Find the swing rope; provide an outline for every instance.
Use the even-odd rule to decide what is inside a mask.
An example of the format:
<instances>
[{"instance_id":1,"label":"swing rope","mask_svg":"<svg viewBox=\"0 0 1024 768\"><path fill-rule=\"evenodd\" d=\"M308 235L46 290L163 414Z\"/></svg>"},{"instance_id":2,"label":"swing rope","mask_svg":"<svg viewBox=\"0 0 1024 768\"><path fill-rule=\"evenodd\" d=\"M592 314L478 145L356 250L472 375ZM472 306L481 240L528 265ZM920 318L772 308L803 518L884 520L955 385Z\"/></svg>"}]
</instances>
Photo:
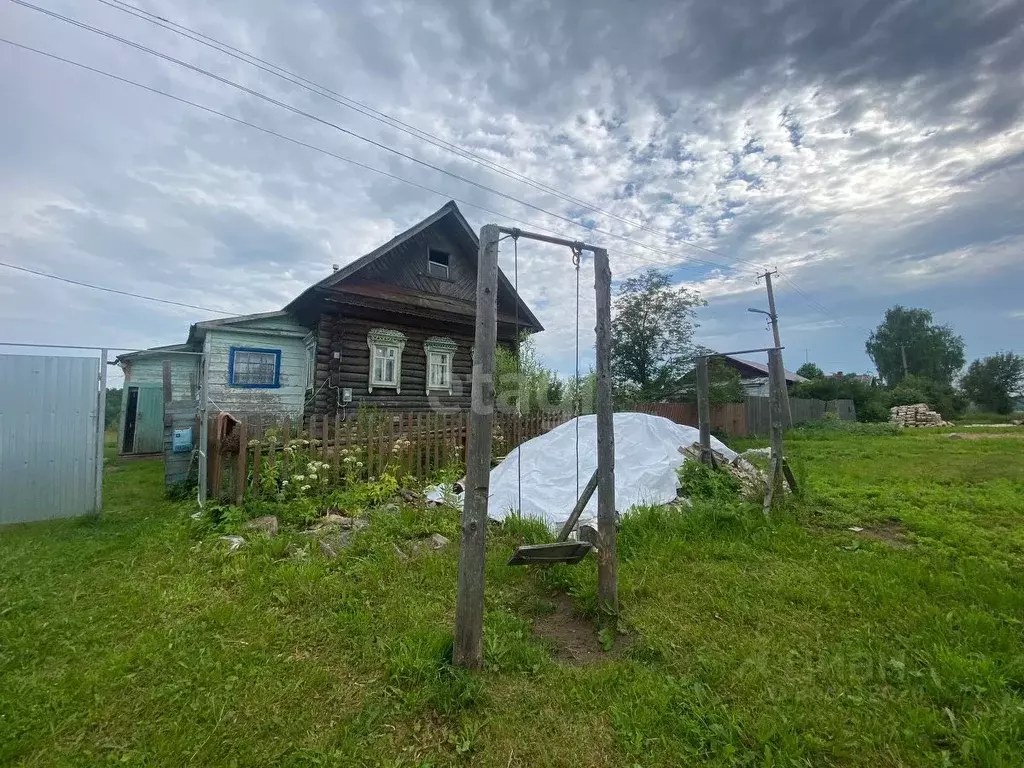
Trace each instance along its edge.
<instances>
[{"instance_id":1,"label":"swing rope","mask_svg":"<svg viewBox=\"0 0 1024 768\"><path fill-rule=\"evenodd\" d=\"M518 510L521 517L522 490L521 454L522 436L522 415L521 402L523 389L522 382L522 372L519 300L518 271L518 229L512 236L514 248L514 275L515 309L516 366L518 394L516 400L516 433L517 445L516 449L517 459L517 488Z\"/></svg>"},{"instance_id":2,"label":"swing rope","mask_svg":"<svg viewBox=\"0 0 1024 768\"><path fill-rule=\"evenodd\" d=\"M583 244L577 242L572 245L572 261L575 271L576 314L575 321L575 374L574 391L576 482L576 503L573 511L555 543L520 546L509 560L507 565L549 564L558 562L572 564L580 562L594 547L588 542L567 540L572 522L578 520L580 512L580 476L579 423L582 407L580 379L579 331L580 327L580 266ZM524 390L522 376L520 302L518 280L518 239L522 233L517 229L506 235L514 240L514 266L516 362L516 371L518 379L518 394L516 402L517 427L516 436L518 512L522 516L522 401ZM532 387L527 389L527 397L532 397Z\"/></svg>"},{"instance_id":3,"label":"swing rope","mask_svg":"<svg viewBox=\"0 0 1024 768\"><path fill-rule=\"evenodd\" d=\"M581 413L581 391L579 365L579 329L580 307L580 265L582 250L574 246L572 253L572 261L575 271L575 363L574 404L575 442L575 461L576 499L579 500L580 494L579 453L579 421Z\"/></svg>"}]
</instances>

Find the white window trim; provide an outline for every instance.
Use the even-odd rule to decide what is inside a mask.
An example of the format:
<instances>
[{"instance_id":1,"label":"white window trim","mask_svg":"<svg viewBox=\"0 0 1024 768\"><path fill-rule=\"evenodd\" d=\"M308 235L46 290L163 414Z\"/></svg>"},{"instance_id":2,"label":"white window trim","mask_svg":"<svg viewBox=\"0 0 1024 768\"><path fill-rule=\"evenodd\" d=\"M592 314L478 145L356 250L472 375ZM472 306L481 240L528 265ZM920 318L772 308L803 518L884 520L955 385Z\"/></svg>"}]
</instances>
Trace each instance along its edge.
<instances>
[{"instance_id":1,"label":"white window trim","mask_svg":"<svg viewBox=\"0 0 1024 768\"><path fill-rule=\"evenodd\" d=\"M450 396L452 393L452 384L454 376L453 367L454 354L458 348L456 343L448 337L430 337L424 343L424 348L426 355L425 388L426 395L433 391L446 391ZM444 355L447 359L448 382L447 386L431 386L430 379L430 361L431 355Z\"/></svg>"},{"instance_id":2,"label":"white window trim","mask_svg":"<svg viewBox=\"0 0 1024 768\"><path fill-rule=\"evenodd\" d=\"M372 393L374 387L385 389L395 388L396 394L401 394L401 364L402 354L406 341L406 336L402 332L392 329L376 328L370 330L367 336L367 342L370 352L370 356L368 376L368 392ZM395 382L379 381L374 379L374 362L377 349L393 348L396 350L395 361Z\"/></svg>"},{"instance_id":3,"label":"white window trim","mask_svg":"<svg viewBox=\"0 0 1024 768\"><path fill-rule=\"evenodd\" d=\"M307 375L306 388L307 391L314 389L315 385L316 369L317 341L315 332L310 332L304 339L304 343L306 354L306 377Z\"/></svg>"}]
</instances>

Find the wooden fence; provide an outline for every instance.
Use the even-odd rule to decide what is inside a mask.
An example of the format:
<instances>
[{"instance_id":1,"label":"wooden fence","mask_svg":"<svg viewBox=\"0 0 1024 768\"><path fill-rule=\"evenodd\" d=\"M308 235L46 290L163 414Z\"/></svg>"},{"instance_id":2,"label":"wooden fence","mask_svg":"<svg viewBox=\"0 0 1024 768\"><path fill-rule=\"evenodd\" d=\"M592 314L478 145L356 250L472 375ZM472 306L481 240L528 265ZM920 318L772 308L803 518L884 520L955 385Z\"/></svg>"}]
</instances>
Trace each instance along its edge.
<instances>
[{"instance_id":1,"label":"wooden fence","mask_svg":"<svg viewBox=\"0 0 1024 768\"><path fill-rule=\"evenodd\" d=\"M770 432L769 397L749 396L741 403L711 405L711 428L733 436L766 435ZM852 400L825 401L814 399L790 398L793 423L798 424L822 419L826 413L836 413L839 418L845 420L856 420L856 411ZM665 417L677 423L695 427L699 425L696 403L655 403L635 405L633 410Z\"/></svg>"},{"instance_id":2,"label":"wooden fence","mask_svg":"<svg viewBox=\"0 0 1024 768\"><path fill-rule=\"evenodd\" d=\"M856 411L852 400L839 400L825 401L816 399L790 398L790 406L794 425L822 419L828 413L834 413L842 420L856 420ZM770 413L768 397L745 397L744 407L746 411L747 435L767 435L770 430Z\"/></svg>"},{"instance_id":3,"label":"wooden fence","mask_svg":"<svg viewBox=\"0 0 1024 768\"><path fill-rule=\"evenodd\" d=\"M725 403L711 406L711 430L720 430L732 435L747 435L746 410L744 403ZM698 427L699 423L696 403L653 403L635 405L633 411L665 417L679 424Z\"/></svg>"},{"instance_id":4,"label":"wooden fence","mask_svg":"<svg viewBox=\"0 0 1024 768\"><path fill-rule=\"evenodd\" d=\"M359 463L358 474L366 478L379 476L386 471L399 478L410 476L422 481L438 470L465 460L469 413L413 413L363 412L343 420L340 415L314 414L305 421L256 415L224 418L223 414L211 419L209 428L208 471L210 497L229 500L241 505L248 490L259 485L265 470L280 463L290 464L298 454L325 463L328 482L332 484L353 468L343 466L346 458ZM495 414L492 436L492 451L495 458L501 457L521 443L547 432L571 418L571 414L553 413L517 417L513 414Z\"/></svg>"}]
</instances>

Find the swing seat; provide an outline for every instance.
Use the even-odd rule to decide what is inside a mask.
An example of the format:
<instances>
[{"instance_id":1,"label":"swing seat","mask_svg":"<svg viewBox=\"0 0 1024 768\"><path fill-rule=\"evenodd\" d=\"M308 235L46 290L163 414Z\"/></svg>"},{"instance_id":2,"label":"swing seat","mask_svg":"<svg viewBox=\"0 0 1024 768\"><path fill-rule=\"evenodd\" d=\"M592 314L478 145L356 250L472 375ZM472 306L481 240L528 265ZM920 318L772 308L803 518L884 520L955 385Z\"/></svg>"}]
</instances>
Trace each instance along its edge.
<instances>
[{"instance_id":1,"label":"swing seat","mask_svg":"<svg viewBox=\"0 0 1024 768\"><path fill-rule=\"evenodd\" d=\"M564 541L547 544L527 545L519 547L506 564L510 566L523 565L540 565L557 563L576 564L586 557L589 552L595 548L591 543L583 541Z\"/></svg>"}]
</instances>

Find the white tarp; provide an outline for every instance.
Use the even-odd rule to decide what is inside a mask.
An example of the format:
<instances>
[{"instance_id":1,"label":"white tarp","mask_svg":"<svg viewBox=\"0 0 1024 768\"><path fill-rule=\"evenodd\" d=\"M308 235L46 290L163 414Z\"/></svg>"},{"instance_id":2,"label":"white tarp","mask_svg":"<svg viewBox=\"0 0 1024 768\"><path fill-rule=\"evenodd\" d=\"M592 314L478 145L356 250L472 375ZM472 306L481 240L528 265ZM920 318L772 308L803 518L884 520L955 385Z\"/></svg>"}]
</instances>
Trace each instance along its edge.
<instances>
[{"instance_id":1,"label":"white tarp","mask_svg":"<svg viewBox=\"0 0 1024 768\"><path fill-rule=\"evenodd\" d=\"M555 528L565 522L576 502L576 422L579 422L579 487L581 492L597 466L596 416L588 415L567 422L547 433L524 443L491 471L488 513L492 519L501 520L520 507L523 516L542 519ZM617 511L622 513L639 504L663 504L675 499L678 482L677 470L685 459L678 449L699 441L699 429L677 424L666 418L646 414L629 412L614 414L615 450L615 494ZM597 516L597 496L595 492L581 518L582 523ZM712 436L712 447L732 460L737 454ZM520 450L522 499L520 504L517 473Z\"/></svg>"}]
</instances>

